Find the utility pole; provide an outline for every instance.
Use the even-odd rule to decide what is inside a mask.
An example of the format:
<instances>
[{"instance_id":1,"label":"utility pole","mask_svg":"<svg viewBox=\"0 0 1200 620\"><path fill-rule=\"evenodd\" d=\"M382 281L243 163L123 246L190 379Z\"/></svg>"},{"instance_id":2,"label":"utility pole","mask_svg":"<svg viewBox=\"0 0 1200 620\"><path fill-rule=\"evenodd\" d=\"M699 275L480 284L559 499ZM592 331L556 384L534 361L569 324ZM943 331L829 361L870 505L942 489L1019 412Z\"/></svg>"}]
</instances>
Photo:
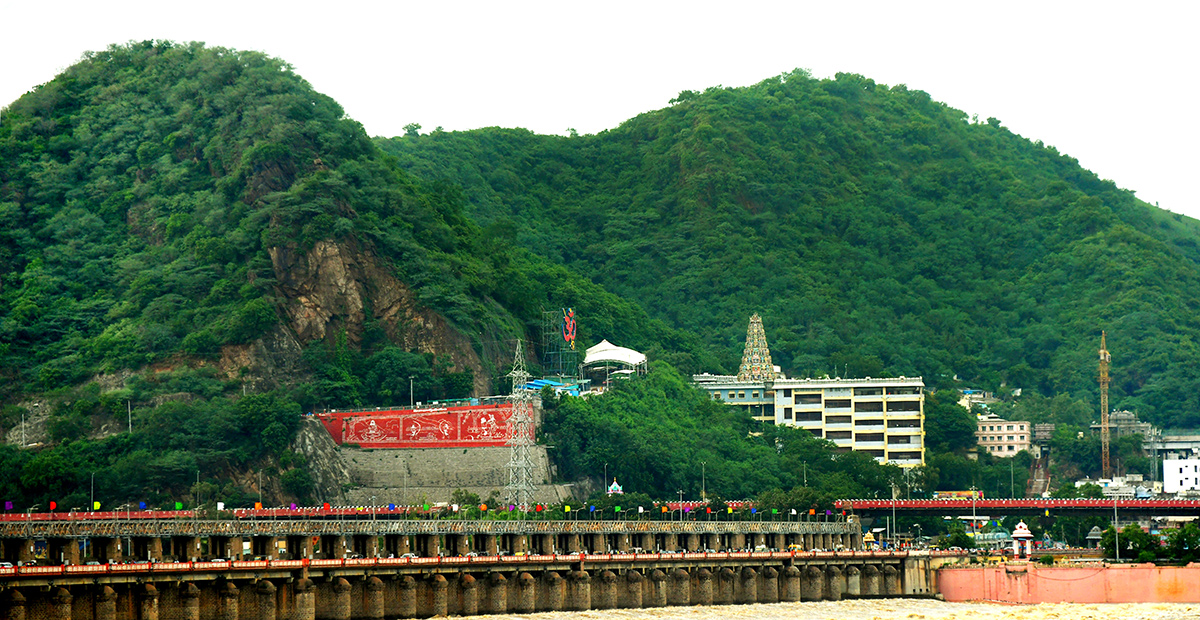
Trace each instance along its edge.
<instances>
[{"instance_id":1,"label":"utility pole","mask_svg":"<svg viewBox=\"0 0 1200 620\"><path fill-rule=\"evenodd\" d=\"M1102 465L1102 477L1111 479L1110 450L1110 440L1108 390L1110 381L1109 372L1110 355L1106 348L1106 332L1102 331L1101 346L1099 352L1099 374L1101 417Z\"/></svg>"}]
</instances>

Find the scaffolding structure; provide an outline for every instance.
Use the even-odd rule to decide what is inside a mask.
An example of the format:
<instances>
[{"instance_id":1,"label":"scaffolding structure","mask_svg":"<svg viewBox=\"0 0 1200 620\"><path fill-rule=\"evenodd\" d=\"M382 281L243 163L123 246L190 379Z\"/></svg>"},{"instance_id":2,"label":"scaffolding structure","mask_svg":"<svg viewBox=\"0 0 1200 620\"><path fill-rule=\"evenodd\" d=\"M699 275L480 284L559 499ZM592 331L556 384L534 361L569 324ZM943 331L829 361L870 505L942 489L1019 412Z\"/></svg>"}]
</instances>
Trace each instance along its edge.
<instances>
[{"instance_id":1,"label":"scaffolding structure","mask_svg":"<svg viewBox=\"0 0 1200 620\"><path fill-rule=\"evenodd\" d=\"M541 334L541 358L543 369L543 376L567 379L576 379L580 377L580 369L582 353L575 343L576 323L576 316L573 308L563 308L558 310L543 311Z\"/></svg>"},{"instance_id":2,"label":"scaffolding structure","mask_svg":"<svg viewBox=\"0 0 1200 620\"><path fill-rule=\"evenodd\" d=\"M512 413L509 419L507 445L511 447L511 456L507 466L509 477L509 481L505 488L505 501L525 512L533 503L533 466L531 450L534 445L534 418L532 408L533 393L524 388L530 379L525 362L522 344L518 339L512 371L508 375L512 380Z\"/></svg>"}]
</instances>

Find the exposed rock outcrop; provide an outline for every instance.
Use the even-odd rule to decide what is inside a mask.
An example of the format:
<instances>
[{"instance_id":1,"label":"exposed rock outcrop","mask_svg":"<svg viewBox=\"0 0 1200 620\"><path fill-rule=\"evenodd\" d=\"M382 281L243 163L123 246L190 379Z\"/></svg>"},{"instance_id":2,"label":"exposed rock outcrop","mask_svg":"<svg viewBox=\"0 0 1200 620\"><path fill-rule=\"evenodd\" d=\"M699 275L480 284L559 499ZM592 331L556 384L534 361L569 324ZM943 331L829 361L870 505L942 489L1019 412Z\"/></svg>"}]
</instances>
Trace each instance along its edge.
<instances>
[{"instance_id":1,"label":"exposed rock outcrop","mask_svg":"<svg viewBox=\"0 0 1200 620\"><path fill-rule=\"evenodd\" d=\"M392 274L383 261L355 244L321 241L302 254L281 246L269 248L278 288L285 300L283 307L290 327L300 342L324 340L343 327L350 342L357 342L362 336L364 321L369 318L380 323L392 341L409 350L416 350L449 358L456 370L471 369L474 374L475 395L487 395L489 386L488 373L468 337L458 332L440 314L418 305L412 291Z\"/></svg>"}]
</instances>

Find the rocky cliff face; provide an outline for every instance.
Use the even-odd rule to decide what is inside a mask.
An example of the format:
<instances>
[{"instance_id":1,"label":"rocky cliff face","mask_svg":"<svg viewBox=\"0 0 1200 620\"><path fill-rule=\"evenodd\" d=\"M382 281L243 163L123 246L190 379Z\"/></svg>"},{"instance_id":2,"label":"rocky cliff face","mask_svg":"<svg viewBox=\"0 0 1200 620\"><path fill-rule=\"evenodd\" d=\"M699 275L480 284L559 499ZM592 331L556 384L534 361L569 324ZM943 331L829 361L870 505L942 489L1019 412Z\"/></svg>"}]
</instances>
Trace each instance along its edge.
<instances>
[{"instance_id":1,"label":"rocky cliff face","mask_svg":"<svg viewBox=\"0 0 1200 620\"><path fill-rule=\"evenodd\" d=\"M306 465L313 482L313 496L318 503L326 501L335 504L345 503L344 488L351 483L351 473L340 453L339 448L322 425L316 419L306 418L290 447L292 451L304 456Z\"/></svg>"},{"instance_id":2,"label":"rocky cliff face","mask_svg":"<svg viewBox=\"0 0 1200 620\"><path fill-rule=\"evenodd\" d=\"M379 257L353 243L320 241L309 251L300 253L286 247L272 247L270 252L279 291L286 300L283 307L290 328L300 343L326 339L343 327L350 342L361 340L364 321L371 319L382 325L392 341L404 348L450 358L455 370L470 369L474 372L475 395L488 395L488 372L468 338L453 328L444 317L429 309L419 306L412 291L394 276Z\"/></svg>"}]
</instances>

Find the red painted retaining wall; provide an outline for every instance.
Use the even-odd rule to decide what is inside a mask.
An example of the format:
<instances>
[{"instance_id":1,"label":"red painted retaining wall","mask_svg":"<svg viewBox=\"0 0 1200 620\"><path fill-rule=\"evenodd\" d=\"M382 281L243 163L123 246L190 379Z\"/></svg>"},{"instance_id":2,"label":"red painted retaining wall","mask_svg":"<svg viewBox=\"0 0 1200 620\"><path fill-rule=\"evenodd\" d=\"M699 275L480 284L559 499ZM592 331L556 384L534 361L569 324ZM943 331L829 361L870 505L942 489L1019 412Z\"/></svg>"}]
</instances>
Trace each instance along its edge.
<instances>
[{"instance_id":1,"label":"red painted retaining wall","mask_svg":"<svg viewBox=\"0 0 1200 620\"><path fill-rule=\"evenodd\" d=\"M1139 603L1147 602L1186 603L1200 603L1200 564L1190 564L1185 567L1158 567L1151 564L1129 565L1104 565L1072 567L1047 567L1032 563L1012 563L998 566L941 569L937 573L937 588L947 601L959 602L984 600L1017 603Z\"/></svg>"},{"instance_id":2,"label":"red painted retaining wall","mask_svg":"<svg viewBox=\"0 0 1200 620\"><path fill-rule=\"evenodd\" d=\"M470 406L408 410L400 409L324 412L315 414L338 444L353 443L365 448L422 448L503 446L507 443L512 406L509 402L497 402Z\"/></svg>"}]
</instances>

